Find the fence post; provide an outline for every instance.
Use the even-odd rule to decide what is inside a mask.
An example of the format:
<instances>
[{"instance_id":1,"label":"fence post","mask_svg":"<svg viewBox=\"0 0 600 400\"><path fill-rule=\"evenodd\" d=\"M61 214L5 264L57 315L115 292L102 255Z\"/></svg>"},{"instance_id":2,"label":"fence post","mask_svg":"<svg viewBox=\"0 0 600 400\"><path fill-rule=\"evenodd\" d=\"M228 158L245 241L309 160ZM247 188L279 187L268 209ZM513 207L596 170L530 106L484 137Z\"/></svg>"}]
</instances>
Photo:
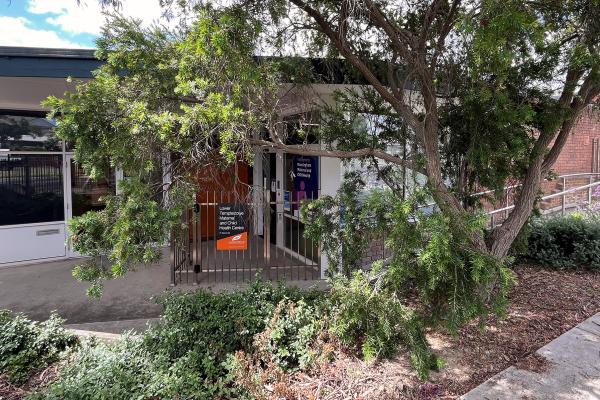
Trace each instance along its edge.
<instances>
[{"instance_id":1,"label":"fence post","mask_svg":"<svg viewBox=\"0 0 600 400\"><path fill-rule=\"evenodd\" d=\"M264 207L263 218L263 253L264 261L265 265L262 267L266 267L270 275L270 226L271 212L270 195L270 191L265 184L265 188L263 192L263 203Z\"/></svg>"},{"instance_id":2,"label":"fence post","mask_svg":"<svg viewBox=\"0 0 600 400\"><path fill-rule=\"evenodd\" d=\"M588 187L588 207L591 207L592 197L592 186ZM590 186L593 182L592 174L591 176L590 174L589 181Z\"/></svg>"},{"instance_id":3,"label":"fence post","mask_svg":"<svg viewBox=\"0 0 600 400\"><path fill-rule=\"evenodd\" d=\"M566 190L566 177L563 177L562 180L562 188L563 194L561 198L562 198L562 202L561 213L563 215L565 214L566 198L566 193L564 193Z\"/></svg>"},{"instance_id":4,"label":"fence post","mask_svg":"<svg viewBox=\"0 0 600 400\"><path fill-rule=\"evenodd\" d=\"M496 215L492 213L491 216L491 228L494 229L495 227L495 221L494 216Z\"/></svg>"},{"instance_id":5,"label":"fence post","mask_svg":"<svg viewBox=\"0 0 600 400\"><path fill-rule=\"evenodd\" d=\"M193 229L192 233L193 243L193 255L192 260L194 275L194 285L197 285L199 280L200 264L200 259L199 246L201 245L200 240L200 227L199 223L200 215L200 204L198 203L196 197L192 215L193 219L191 222Z\"/></svg>"},{"instance_id":6,"label":"fence post","mask_svg":"<svg viewBox=\"0 0 600 400\"><path fill-rule=\"evenodd\" d=\"M175 234L173 230L171 231L170 244L170 255L171 277L171 281L170 285L175 287L175 253L176 249L175 242Z\"/></svg>"}]
</instances>

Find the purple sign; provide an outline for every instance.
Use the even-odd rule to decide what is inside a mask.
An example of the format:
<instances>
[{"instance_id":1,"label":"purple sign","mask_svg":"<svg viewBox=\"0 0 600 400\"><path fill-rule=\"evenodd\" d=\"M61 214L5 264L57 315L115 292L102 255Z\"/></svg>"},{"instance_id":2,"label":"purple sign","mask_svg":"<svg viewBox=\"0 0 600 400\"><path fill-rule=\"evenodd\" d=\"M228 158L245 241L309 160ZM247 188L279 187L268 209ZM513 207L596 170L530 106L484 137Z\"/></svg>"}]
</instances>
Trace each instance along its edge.
<instances>
[{"instance_id":1,"label":"purple sign","mask_svg":"<svg viewBox=\"0 0 600 400\"><path fill-rule=\"evenodd\" d=\"M306 156L293 156L294 192L294 197L295 203L292 208L297 209L300 201L307 199L316 199L318 196L318 157Z\"/></svg>"}]
</instances>

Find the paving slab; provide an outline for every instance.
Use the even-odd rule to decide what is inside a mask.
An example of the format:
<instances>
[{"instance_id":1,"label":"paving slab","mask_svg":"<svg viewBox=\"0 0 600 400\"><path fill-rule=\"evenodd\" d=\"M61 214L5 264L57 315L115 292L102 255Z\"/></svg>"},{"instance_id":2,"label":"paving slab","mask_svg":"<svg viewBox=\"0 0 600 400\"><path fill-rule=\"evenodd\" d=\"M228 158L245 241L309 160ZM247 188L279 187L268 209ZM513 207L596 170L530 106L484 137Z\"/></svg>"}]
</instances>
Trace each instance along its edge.
<instances>
[{"instance_id":1,"label":"paving slab","mask_svg":"<svg viewBox=\"0 0 600 400\"><path fill-rule=\"evenodd\" d=\"M498 374L463 396L462 400L600 400L600 312L539 349L536 353L548 361L546 368L539 372L525 370L512 366Z\"/></svg>"}]
</instances>

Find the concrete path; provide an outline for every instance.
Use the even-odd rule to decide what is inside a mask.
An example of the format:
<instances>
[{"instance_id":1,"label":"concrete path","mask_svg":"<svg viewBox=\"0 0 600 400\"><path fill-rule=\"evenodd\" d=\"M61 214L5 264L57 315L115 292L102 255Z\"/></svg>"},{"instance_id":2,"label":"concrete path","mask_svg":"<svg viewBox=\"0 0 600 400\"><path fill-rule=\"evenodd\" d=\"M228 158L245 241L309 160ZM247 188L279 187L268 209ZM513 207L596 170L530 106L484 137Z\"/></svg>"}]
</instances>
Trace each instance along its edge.
<instances>
[{"instance_id":1,"label":"concrete path","mask_svg":"<svg viewBox=\"0 0 600 400\"><path fill-rule=\"evenodd\" d=\"M100 300L88 298L85 292L88 285L77 281L71 275L72 267L82 260L70 260L9 267L0 267L0 308L24 313L34 320L45 320L54 309L66 320L68 324L104 321L126 320L158 317L162 309L152 300L153 296L159 295L169 288L170 272L166 256L163 262L153 265L140 267L134 272L127 274L124 278L110 281L105 284L104 294Z\"/></svg>"},{"instance_id":2,"label":"concrete path","mask_svg":"<svg viewBox=\"0 0 600 400\"><path fill-rule=\"evenodd\" d=\"M52 311L56 310L60 316L66 319L66 324L78 324L95 322L109 322L115 324L108 332L120 329L118 321L125 320L145 320L158 317L162 311L152 298L163 293L167 290L196 290L199 286L184 284L170 288L170 271L168 251L164 250L162 259L159 263L146 266L141 266L121 279L112 280L105 283L104 293L101 299L90 299L86 294L87 284L75 280L72 276L72 268L84 260L77 259L17 266L0 266L0 308L24 313L34 320L46 320ZM242 280L231 283L214 282L211 278L213 282L200 285L216 291L231 290L248 286ZM327 286L325 281L314 281L309 280L288 282L294 285L306 288L316 286L323 288ZM139 324L135 323L130 328L140 328ZM246 280L252 279L253 275L247 274Z\"/></svg>"},{"instance_id":3,"label":"concrete path","mask_svg":"<svg viewBox=\"0 0 600 400\"><path fill-rule=\"evenodd\" d=\"M600 400L600 313L598 313L535 352L549 361L547 367L540 373L519 369L513 366L498 374L463 396L462 400Z\"/></svg>"}]
</instances>

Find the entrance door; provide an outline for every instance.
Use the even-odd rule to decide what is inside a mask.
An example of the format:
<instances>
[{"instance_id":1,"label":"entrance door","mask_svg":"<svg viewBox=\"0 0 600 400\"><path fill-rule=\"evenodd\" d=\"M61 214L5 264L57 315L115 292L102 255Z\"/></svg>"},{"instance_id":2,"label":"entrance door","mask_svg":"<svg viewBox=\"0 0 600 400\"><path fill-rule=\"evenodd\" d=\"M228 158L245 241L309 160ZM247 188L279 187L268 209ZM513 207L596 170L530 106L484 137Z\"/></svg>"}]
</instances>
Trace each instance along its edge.
<instances>
[{"instance_id":1,"label":"entrance door","mask_svg":"<svg viewBox=\"0 0 600 400\"><path fill-rule=\"evenodd\" d=\"M0 264L61 257L65 256L64 198L63 193L63 156L59 153L8 152L0 155Z\"/></svg>"}]
</instances>

